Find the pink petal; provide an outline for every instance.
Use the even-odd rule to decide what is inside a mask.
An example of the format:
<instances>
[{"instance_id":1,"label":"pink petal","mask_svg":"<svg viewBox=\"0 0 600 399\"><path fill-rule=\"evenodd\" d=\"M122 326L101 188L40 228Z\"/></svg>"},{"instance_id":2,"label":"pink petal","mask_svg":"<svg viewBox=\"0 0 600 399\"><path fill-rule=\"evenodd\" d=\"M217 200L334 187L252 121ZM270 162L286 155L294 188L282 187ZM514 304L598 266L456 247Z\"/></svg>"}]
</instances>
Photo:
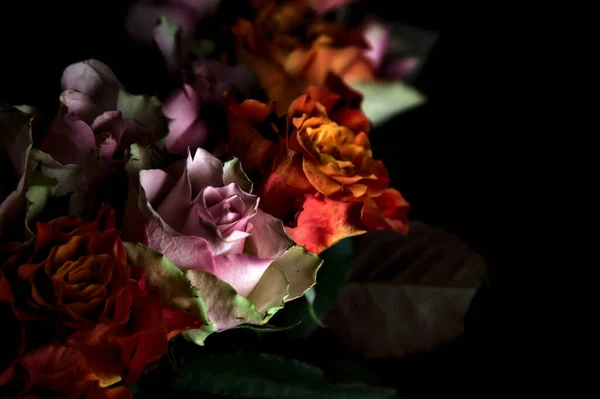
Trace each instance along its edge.
<instances>
[{"instance_id":1,"label":"pink petal","mask_svg":"<svg viewBox=\"0 0 600 399\"><path fill-rule=\"evenodd\" d=\"M395 79L405 79L411 75L420 65L421 61L419 57L405 57L400 59L392 61L384 67L382 72L385 77Z\"/></svg>"},{"instance_id":2,"label":"pink petal","mask_svg":"<svg viewBox=\"0 0 600 399\"><path fill-rule=\"evenodd\" d=\"M170 128L169 133L165 138L165 146L170 153L185 157L188 151L195 151L196 149L204 147L208 139L209 133L208 123L203 120L196 120L189 127L182 131L178 131Z\"/></svg>"},{"instance_id":3,"label":"pink petal","mask_svg":"<svg viewBox=\"0 0 600 399\"><path fill-rule=\"evenodd\" d=\"M101 111L115 110L117 107L117 102L119 90L119 83L115 75L107 65L95 59L91 59L84 61L69 65L64 71L61 80L61 85L63 90L76 90L86 94L91 98Z\"/></svg>"},{"instance_id":4,"label":"pink petal","mask_svg":"<svg viewBox=\"0 0 600 399\"><path fill-rule=\"evenodd\" d=\"M214 257L214 269L212 274L231 285L240 295L247 297L255 287L263 275L265 271L273 261L273 259L263 258L259 258L243 254L238 254L234 255L222 255Z\"/></svg>"},{"instance_id":5,"label":"pink petal","mask_svg":"<svg viewBox=\"0 0 600 399\"><path fill-rule=\"evenodd\" d=\"M140 185L144 190L146 198L151 205L155 206L158 199L159 199L171 190L177 181L163 171L158 169L152 169L148 170L142 170L140 173Z\"/></svg>"},{"instance_id":6,"label":"pink petal","mask_svg":"<svg viewBox=\"0 0 600 399\"><path fill-rule=\"evenodd\" d=\"M149 45L153 44L153 29L161 16L168 17L172 19L178 25L182 28L182 32L185 37L191 36L194 32L198 21L196 16L184 9L171 6L158 6L143 4L133 4L130 9L126 19L126 29L128 34L134 41Z\"/></svg>"},{"instance_id":7,"label":"pink petal","mask_svg":"<svg viewBox=\"0 0 600 399\"><path fill-rule=\"evenodd\" d=\"M206 187L219 187L223 186L223 165L221 161L205 150L201 148L197 148L193 157L193 159L191 153L188 153L186 168L186 172L190 182L192 190L191 193L193 199Z\"/></svg>"},{"instance_id":8,"label":"pink petal","mask_svg":"<svg viewBox=\"0 0 600 399\"><path fill-rule=\"evenodd\" d=\"M59 162L63 164L77 164L79 159L89 156L90 152L97 147L94 134L90 127L83 121L79 119L73 114L67 114L57 119L42 142L40 149L50 154Z\"/></svg>"},{"instance_id":9,"label":"pink petal","mask_svg":"<svg viewBox=\"0 0 600 399\"><path fill-rule=\"evenodd\" d=\"M379 68L390 47L390 32L388 28L379 23L373 22L366 27L364 31L364 37L370 48L364 51L363 55L371 61L376 69Z\"/></svg>"},{"instance_id":10,"label":"pink petal","mask_svg":"<svg viewBox=\"0 0 600 399\"><path fill-rule=\"evenodd\" d=\"M163 254L182 270L199 270L211 273L215 270L215 265L213 255L210 250L208 243L204 238L191 236L177 235L169 232L157 221L153 220L146 226L146 232L148 237L149 247Z\"/></svg>"},{"instance_id":11,"label":"pink petal","mask_svg":"<svg viewBox=\"0 0 600 399\"><path fill-rule=\"evenodd\" d=\"M101 113L90 97L87 94L73 90L66 90L60 95L60 100L67 108L69 113L72 113L87 124L91 124Z\"/></svg>"},{"instance_id":12,"label":"pink petal","mask_svg":"<svg viewBox=\"0 0 600 399\"><path fill-rule=\"evenodd\" d=\"M184 172L173 187L157 205L153 204L153 207L163 220L173 229L178 232L182 232L189 214L192 210L191 197L191 186L187 174Z\"/></svg>"},{"instance_id":13,"label":"pink petal","mask_svg":"<svg viewBox=\"0 0 600 399\"><path fill-rule=\"evenodd\" d=\"M189 145L192 151L199 146L198 144L206 141L206 127L201 123L197 123L199 117L201 102L198 93L189 85L185 84L183 89L176 89L165 102L163 108L163 112L165 116L172 120L169 125L169 132L165 140L165 144L169 152L177 154L181 156L186 156Z\"/></svg>"},{"instance_id":14,"label":"pink petal","mask_svg":"<svg viewBox=\"0 0 600 399\"><path fill-rule=\"evenodd\" d=\"M125 129L125 122L120 111L107 111L101 115L96 118L91 125L91 129L97 134L102 133L110 133L116 142L119 143Z\"/></svg>"},{"instance_id":15,"label":"pink petal","mask_svg":"<svg viewBox=\"0 0 600 399\"><path fill-rule=\"evenodd\" d=\"M112 160L116 152L118 144L116 140L112 136L108 135L101 139L98 145L98 150L100 157L106 160Z\"/></svg>"},{"instance_id":16,"label":"pink petal","mask_svg":"<svg viewBox=\"0 0 600 399\"><path fill-rule=\"evenodd\" d=\"M80 166L82 168L84 177L89 184L94 183L102 171L98 169L102 166L98 163L98 150L95 136L91 128L83 121L79 119L76 115L69 113L63 116L61 112L52 125L47 136L43 140L40 146L41 150L50 154L55 160L64 165L73 164Z\"/></svg>"},{"instance_id":17,"label":"pink petal","mask_svg":"<svg viewBox=\"0 0 600 399\"><path fill-rule=\"evenodd\" d=\"M294 241L289 236L285 230L282 221L259 209L258 211L249 221L252 227L252 235L246 241L245 253L262 258L277 258L282 255L290 247L294 245Z\"/></svg>"}]
</instances>

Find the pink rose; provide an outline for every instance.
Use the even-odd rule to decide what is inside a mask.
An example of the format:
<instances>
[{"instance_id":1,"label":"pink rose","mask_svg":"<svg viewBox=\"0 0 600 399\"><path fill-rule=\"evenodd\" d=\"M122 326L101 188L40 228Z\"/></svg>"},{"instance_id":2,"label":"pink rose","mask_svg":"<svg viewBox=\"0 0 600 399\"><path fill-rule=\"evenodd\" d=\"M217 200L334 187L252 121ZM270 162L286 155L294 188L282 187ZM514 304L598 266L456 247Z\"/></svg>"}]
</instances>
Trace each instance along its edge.
<instances>
[{"instance_id":1,"label":"pink rose","mask_svg":"<svg viewBox=\"0 0 600 399\"><path fill-rule=\"evenodd\" d=\"M163 254L187 276L194 287L198 288L207 305L209 318L217 330L231 328L242 323L262 324L283 301L297 298L314 284L316 271L322 261L318 257L295 245L286 232L281 221L258 209L259 197L250 193L253 186L244 173L238 160L233 160L224 164L205 150L198 148L194 154L176 163L166 170L150 169L139 172L139 206L145 225L145 237L141 240L152 249ZM241 303L254 308L249 317L233 317ZM215 278L227 284L207 283ZM237 297L230 297L234 289Z\"/></svg>"},{"instance_id":2,"label":"pink rose","mask_svg":"<svg viewBox=\"0 0 600 399\"><path fill-rule=\"evenodd\" d=\"M151 115L160 109L155 100L120 92L118 80L110 68L100 61L93 59L69 65L63 73L61 81L63 92L60 97L62 105L46 136L40 146L41 150L50 154L61 164L75 164L81 166L86 180L91 183L102 177L107 170L124 164L122 160L123 152L133 143L150 144L152 135L159 129L159 118Z\"/></svg>"}]
</instances>

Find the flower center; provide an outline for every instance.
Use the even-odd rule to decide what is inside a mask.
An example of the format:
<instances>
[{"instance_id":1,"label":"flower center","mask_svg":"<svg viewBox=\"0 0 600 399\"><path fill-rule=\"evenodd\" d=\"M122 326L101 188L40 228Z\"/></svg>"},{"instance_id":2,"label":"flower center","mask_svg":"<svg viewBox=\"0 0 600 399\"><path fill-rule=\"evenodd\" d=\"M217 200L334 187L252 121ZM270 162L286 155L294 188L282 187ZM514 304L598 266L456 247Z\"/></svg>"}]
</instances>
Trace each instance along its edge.
<instances>
[{"instance_id":1,"label":"flower center","mask_svg":"<svg viewBox=\"0 0 600 399\"><path fill-rule=\"evenodd\" d=\"M245 205L242 199L237 195L233 195L207 208L209 212L215 221L217 225L231 223L243 217L245 210Z\"/></svg>"}]
</instances>

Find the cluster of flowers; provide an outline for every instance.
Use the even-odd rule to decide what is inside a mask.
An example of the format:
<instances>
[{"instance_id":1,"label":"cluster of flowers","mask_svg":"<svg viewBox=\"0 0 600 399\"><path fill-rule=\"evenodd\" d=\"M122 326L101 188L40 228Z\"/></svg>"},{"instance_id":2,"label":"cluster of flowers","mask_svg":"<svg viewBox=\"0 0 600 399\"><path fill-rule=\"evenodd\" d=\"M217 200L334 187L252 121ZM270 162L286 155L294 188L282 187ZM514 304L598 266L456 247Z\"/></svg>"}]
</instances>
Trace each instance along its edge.
<instances>
[{"instance_id":1,"label":"cluster of flowers","mask_svg":"<svg viewBox=\"0 0 600 399\"><path fill-rule=\"evenodd\" d=\"M375 230L407 231L407 203L391 184L385 166L373 157L368 138L370 123L360 109L361 96L347 87L339 75L329 69L321 82L303 81L303 88L279 79L274 86L259 78L268 99L265 103L241 94L251 71L267 71L253 62L267 56L252 45L268 45L257 33L270 28L287 6L272 9L261 4L259 8L270 15L240 21L232 28L239 64L228 64L226 59L190 61L185 53L180 29L164 18L154 29L154 38L169 64L185 78L162 104L156 97L128 94L108 65L93 59L67 66L61 78L60 111L46 128L35 109L25 106L0 105L0 152L7 165L0 190L0 316L6 336L0 343L0 396L4 398L46 397L131 398L127 384L134 383L166 353L169 340L178 335L201 345L210 334L246 324L263 325L288 301L299 298L314 285L323 260L317 255L343 238ZM297 56L290 53L279 61L291 69ZM291 99L273 100L271 89Z\"/></svg>"}]
</instances>

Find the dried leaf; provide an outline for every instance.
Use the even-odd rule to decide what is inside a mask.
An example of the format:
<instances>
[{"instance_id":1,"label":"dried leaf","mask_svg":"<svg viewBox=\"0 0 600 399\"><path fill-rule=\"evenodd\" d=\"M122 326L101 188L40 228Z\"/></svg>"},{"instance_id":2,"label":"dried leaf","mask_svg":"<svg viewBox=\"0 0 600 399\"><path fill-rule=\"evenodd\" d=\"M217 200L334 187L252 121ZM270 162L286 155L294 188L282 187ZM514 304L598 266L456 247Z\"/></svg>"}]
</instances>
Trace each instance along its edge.
<instances>
[{"instance_id":1,"label":"dried leaf","mask_svg":"<svg viewBox=\"0 0 600 399\"><path fill-rule=\"evenodd\" d=\"M438 345L452 341L461 335L464 329L464 317L477 290L487 275L487 266L483 258L463 242L442 229L418 222L412 222L410 233L406 237L396 233L376 232L358 238L355 253L359 254L353 263L350 283L344 288L335 306L325 318L325 324L347 349L369 358L401 357L406 355L430 350Z\"/></svg>"}]
</instances>

